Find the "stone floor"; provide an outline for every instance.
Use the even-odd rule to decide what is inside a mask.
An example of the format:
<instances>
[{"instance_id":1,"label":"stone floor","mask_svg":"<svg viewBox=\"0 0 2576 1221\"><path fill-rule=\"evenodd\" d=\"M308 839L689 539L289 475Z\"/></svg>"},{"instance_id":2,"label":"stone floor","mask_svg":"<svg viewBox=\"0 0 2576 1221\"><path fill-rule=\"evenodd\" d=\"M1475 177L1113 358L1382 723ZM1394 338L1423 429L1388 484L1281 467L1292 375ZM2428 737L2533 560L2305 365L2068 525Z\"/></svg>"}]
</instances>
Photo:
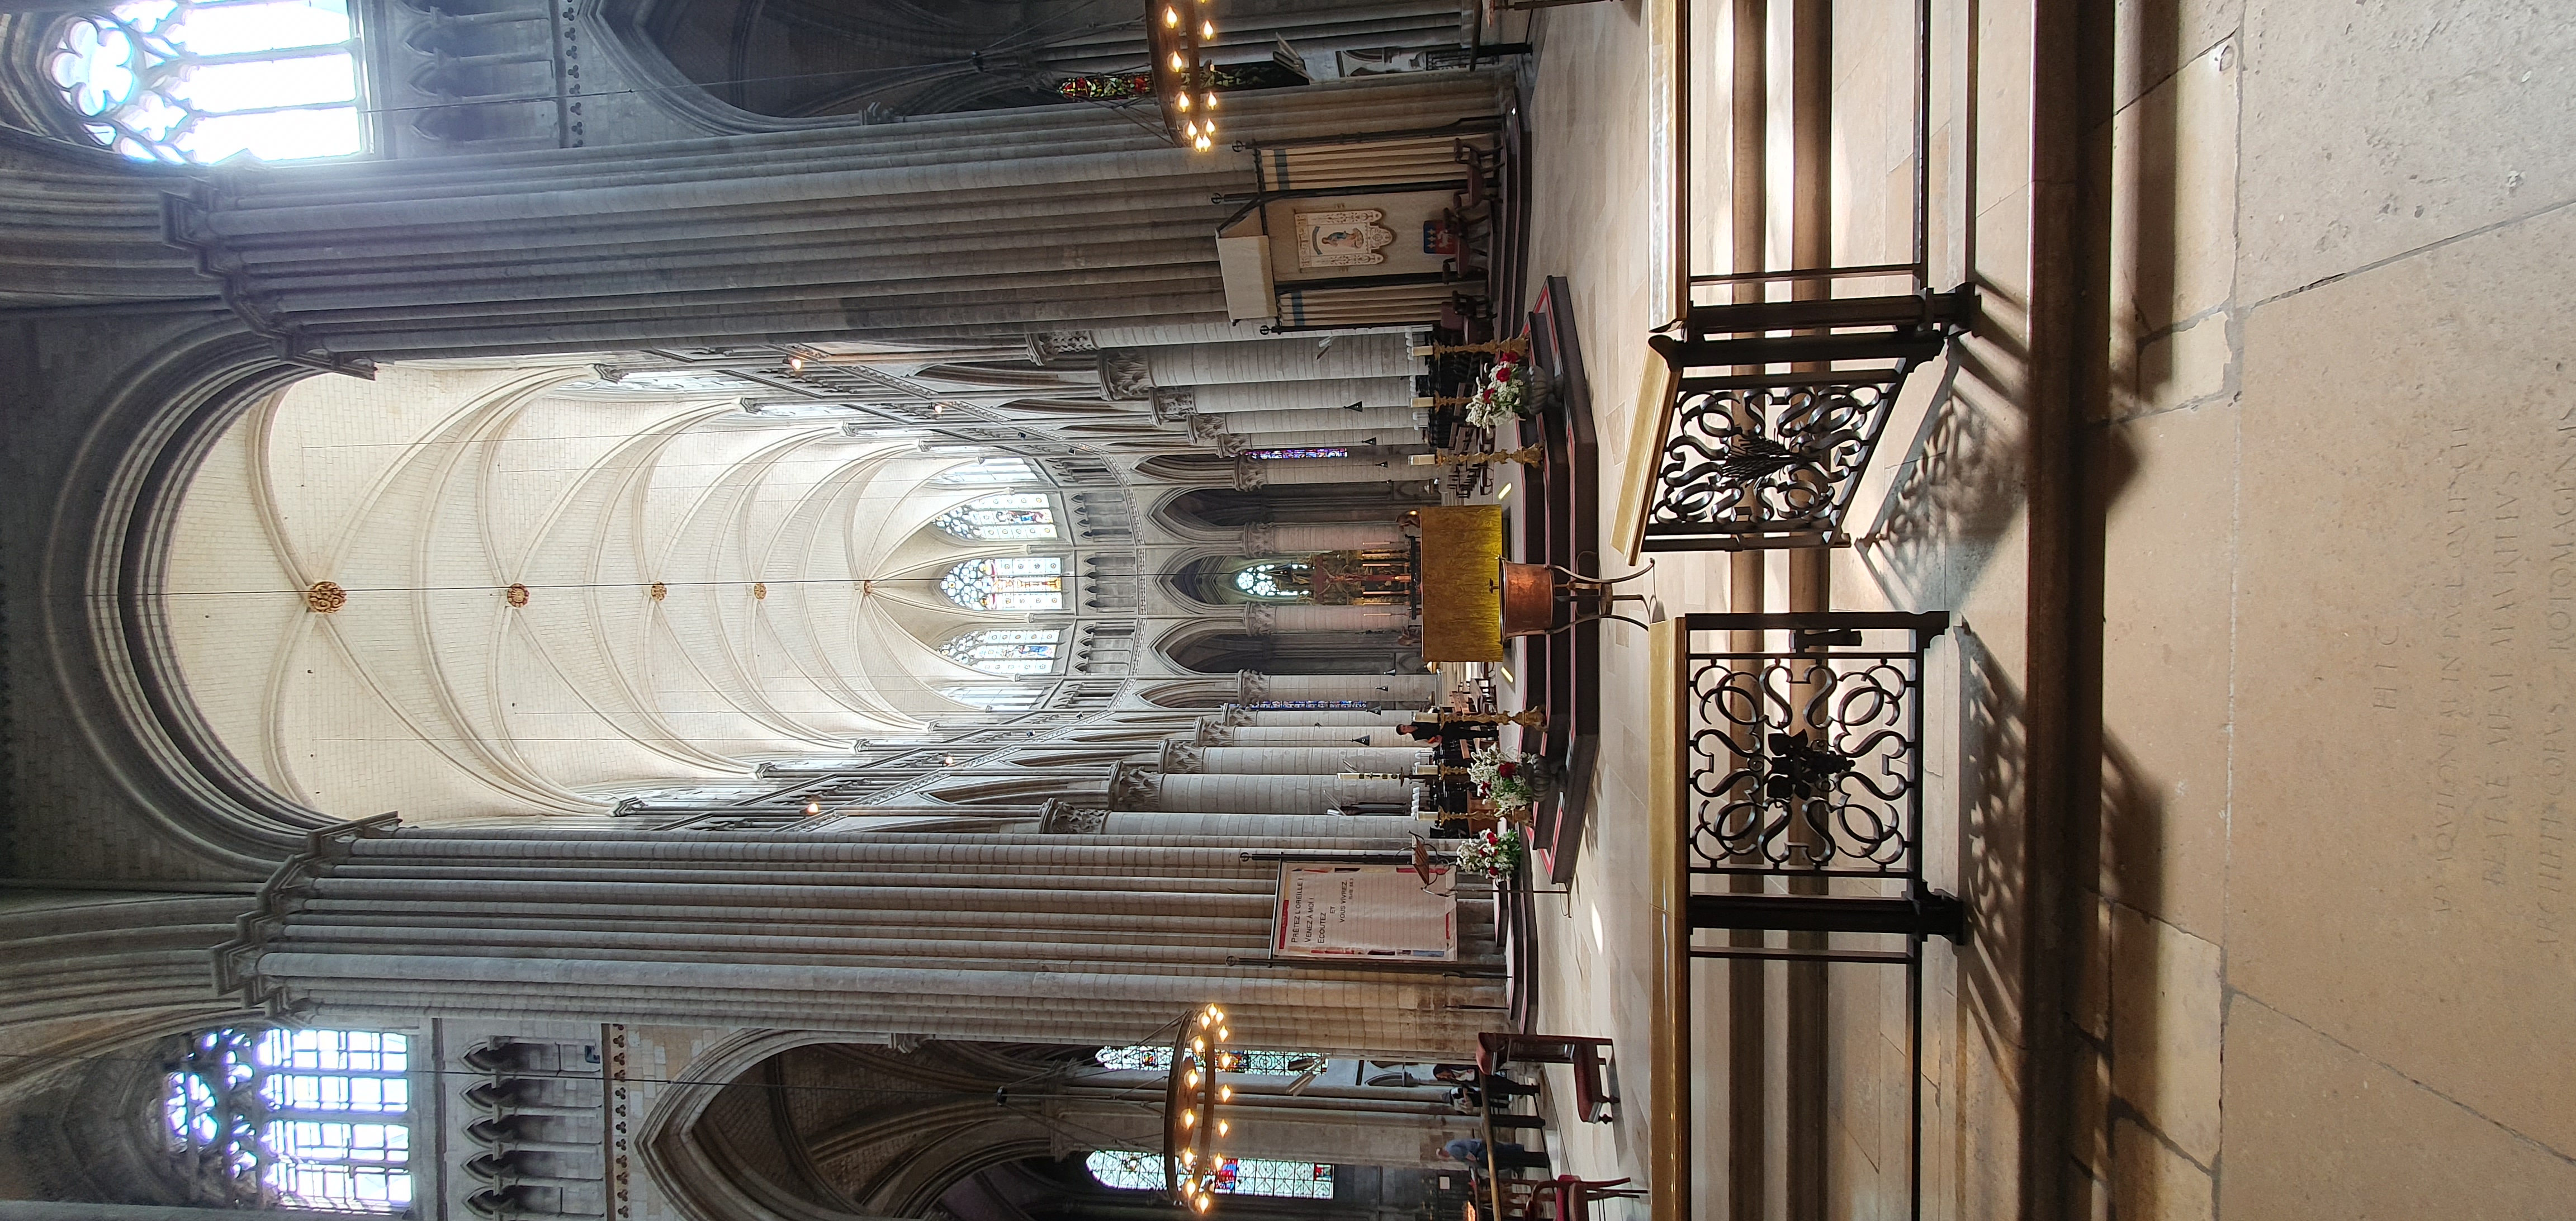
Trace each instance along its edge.
<instances>
[{"instance_id":1,"label":"stone floor","mask_svg":"<svg viewBox=\"0 0 2576 1221\"><path fill-rule=\"evenodd\" d=\"M2080 877L1995 880L1974 867L1979 821L2012 796L2028 570L2019 438L2032 408L2019 364L2029 281L2031 13L2028 4L1939 0L1933 153L1935 281L1978 283L1986 314L1948 379L1918 374L1858 503L1879 537L1836 558L1836 605L1950 610L1962 625L1937 657L1935 874L1992 918L2041 881L2080 891L2096 909L2067 1017L2081 1033L2062 1162L2066 1214L2169 1219L2576 1216L2576 911L2568 892L2570 703L2576 702L2576 389L2567 374L2576 249L2576 30L2537 5L2291 0L2121 0L2084 242L2109 305L2082 402L2102 551L2103 804ZM1646 11L1632 0L1545 9L1530 113L1539 182L1532 273L1571 276L1613 496L1650 310ZM1644 636L1613 624L1605 651L1608 728L1581 871L1543 919L1545 1029L1614 1037L1628 1104L1619 1122L1561 1132L1558 1164L1591 1177L1644 1176L1648 912L1642 882ZM2014 922L1991 918L1963 951L1936 950L1927 1014L1929 1216L2011 1216L2031 1201L2019 1154L2018 1001L1991 966ZM1832 1025L1832 1216L1902 1215L1902 1003L1883 970L1837 967ZM1903 233L1910 148L1887 108L1906 6L1839 0L1834 187L1838 259L1873 260ZM1665 612L1724 608L1723 558L1667 555L1651 580ZM1701 2L1703 94L1723 93L1722 5ZM1723 228L1724 166L1701 174L1702 217ZM1713 1110L1702 1104L1702 1184L1720 1165Z\"/></svg>"}]
</instances>

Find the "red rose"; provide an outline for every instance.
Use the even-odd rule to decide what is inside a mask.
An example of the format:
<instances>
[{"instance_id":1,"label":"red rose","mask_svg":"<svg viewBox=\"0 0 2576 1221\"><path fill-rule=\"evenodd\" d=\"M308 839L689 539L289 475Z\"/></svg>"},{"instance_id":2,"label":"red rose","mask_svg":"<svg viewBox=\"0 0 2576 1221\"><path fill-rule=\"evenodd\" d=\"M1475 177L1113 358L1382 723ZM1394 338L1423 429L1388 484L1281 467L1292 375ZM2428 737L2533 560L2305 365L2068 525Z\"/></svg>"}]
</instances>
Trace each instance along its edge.
<instances>
[{"instance_id":1,"label":"red rose","mask_svg":"<svg viewBox=\"0 0 2576 1221\"><path fill-rule=\"evenodd\" d=\"M1508 778L1517 775L1517 764L1512 762L1503 762L1498 765L1497 770L1499 776Z\"/></svg>"}]
</instances>

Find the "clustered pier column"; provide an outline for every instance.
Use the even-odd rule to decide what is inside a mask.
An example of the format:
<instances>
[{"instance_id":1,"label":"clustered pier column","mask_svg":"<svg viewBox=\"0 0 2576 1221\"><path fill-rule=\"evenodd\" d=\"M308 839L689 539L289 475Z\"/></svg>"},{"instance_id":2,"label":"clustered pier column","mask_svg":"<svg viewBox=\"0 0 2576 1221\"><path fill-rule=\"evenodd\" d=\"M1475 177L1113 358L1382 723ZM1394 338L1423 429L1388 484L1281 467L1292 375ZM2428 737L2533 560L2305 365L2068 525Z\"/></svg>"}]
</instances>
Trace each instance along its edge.
<instances>
[{"instance_id":1,"label":"clustered pier column","mask_svg":"<svg viewBox=\"0 0 2576 1221\"><path fill-rule=\"evenodd\" d=\"M297 361L362 372L375 360L814 339L964 337L1143 323L1221 322L1226 316L1213 232L1228 213L1211 196L1251 189L1253 169L1244 155L1181 150L1121 112L1061 106L646 144L428 159L226 169L168 203L168 238L195 251L238 312ZM1492 112L1492 73L1438 73L1239 94L1228 105L1230 138L1271 142L1427 124Z\"/></svg>"},{"instance_id":2,"label":"clustered pier column","mask_svg":"<svg viewBox=\"0 0 2576 1221\"><path fill-rule=\"evenodd\" d=\"M1243 1044L1384 1057L1452 1057L1473 1046L1476 1032L1498 1028L1500 984L1484 978L1229 965L1229 957L1266 955L1278 865L1246 852L1404 850L1406 840L877 833L871 836L423 828L349 842L339 860L289 867L245 937L218 952L251 1003L329 1023L432 1016L777 1027L987 1041L1132 1042L1196 1003L1223 1003ZM1491 928L1462 929L1462 945L1491 945Z\"/></svg>"}]
</instances>

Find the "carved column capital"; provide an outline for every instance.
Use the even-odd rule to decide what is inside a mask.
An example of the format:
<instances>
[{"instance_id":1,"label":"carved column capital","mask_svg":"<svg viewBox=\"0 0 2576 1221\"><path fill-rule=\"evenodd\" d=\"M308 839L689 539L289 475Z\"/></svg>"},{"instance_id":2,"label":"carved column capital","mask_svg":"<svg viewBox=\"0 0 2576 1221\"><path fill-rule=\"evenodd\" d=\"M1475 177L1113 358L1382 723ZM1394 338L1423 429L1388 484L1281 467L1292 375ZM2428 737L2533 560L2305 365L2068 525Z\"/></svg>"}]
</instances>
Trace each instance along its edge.
<instances>
[{"instance_id":1,"label":"carved column capital","mask_svg":"<svg viewBox=\"0 0 2576 1221\"><path fill-rule=\"evenodd\" d=\"M1252 704L1265 702L1267 698L1268 676L1260 672L1247 670L1238 672L1239 704Z\"/></svg>"},{"instance_id":2,"label":"carved column capital","mask_svg":"<svg viewBox=\"0 0 2576 1221\"><path fill-rule=\"evenodd\" d=\"M1061 799L1051 799L1042 806L1039 829L1041 834L1097 834L1103 831L1109 810L1101 807L1074 806Z\"/></svg>"},{"instance_id":3,"label":"carved column capital","mask_svg":"<svg viewBox=\"0 0 2576 1221\"><path fill-rule=\"evenodd\" d=\"M1099 350L1092 332L1078 330L1038 332L1030 335L1028 341L1033 361L1042 366L1067 358L1096 354Z\"/></svg>"},{"instance_id":4,"label":"carved column capital","mask_svg":"<svg viewBox=\"0 0 2576 1221\"><path fill-rule=\"evenodd\" d=\"M1109 786L1109 810L1136 809L1138 804L1151 802L1159 793L1160 773L1151 765L1135 763L1121 763L1114 769Z\"/></svg>"},{"instance_id":5,"label":"carved column capital","mask_svg":"<svg viewBox=\"0 0 2576 1221\"><path fill-rule=\"evenodd\" d=\"M1257 523L1243 527L1242 553L1247 556L1265 556L1279 553L1279 527L1273 523Z\"/></svg>"},{"instance_id":6,"label":"carved column capital","mask_svg":"<svg viewBox=\"0 0 2576 1221\"><path fill-rule=\"evenodd\" d=\"M1273 636L1277 630L1278 608L1267 604L1253 604L1245 607L1245 624L1247 632L1254 636Z\"/></svg>"},{"instance_id":7,"label":"carved column capital","mask_svg":"<svg viewBox=\"0 0 2576 1221\"><path fill-rule=\"evenodd\" d=\"M1251 491L1261 489L1265 483L1265 464L1260 460L1238 457L1235 466L1235 485L1237 490Z\"/></svg>"},{"instance_id":8,"label":"carved column capital","mask_svg":"<svg viewBox=\"0 0 2576 1221\"><path fill-rule=\"evenodd\" d=\"M1232 744L1233 734L1231 725L1226 722L1222 714L1200 719L1194 739L1201 748L1207 747L1226 746Z\"/></svg>"},{"instance_id":9,"label":"carved column capital","mask_svg":"<svg viewBox=\"0 0 2576 1221\"><path fill-rule=\"evenodd\" d=\"M1160 770L1164 775L1177 775L1196 774L1201 770L1202 762L1201 748L1196 743L1174 739L1165 741L1161 747Z\"/></svg>"},{"instance_id":10,"label":"carved column capital","mask_svg":"<svg viewBox=\"0 0 2576 1221\"><path fill-rule=\"evenodd\" d=\"M1159 422L1168 423L1184 422L1193 416L1196 412L1194 391L1188 388L1172 388L1156 387L1152 393L1152 406L1154 418Z\"/></svg>"},{"instance_id":11,"label":"carved column capital","mask_svg":"<svg viewBox=\"0 0 2576 1221\"><path fill-rule=\"evenodd\" d=\"M1130 349L1109 349L1101 351L1099 361L1100 376L1105 396L1116 401L1144 401L1152 399L1155 388L1149 363L1142 352Z\"/></svg>"}]
</instances>

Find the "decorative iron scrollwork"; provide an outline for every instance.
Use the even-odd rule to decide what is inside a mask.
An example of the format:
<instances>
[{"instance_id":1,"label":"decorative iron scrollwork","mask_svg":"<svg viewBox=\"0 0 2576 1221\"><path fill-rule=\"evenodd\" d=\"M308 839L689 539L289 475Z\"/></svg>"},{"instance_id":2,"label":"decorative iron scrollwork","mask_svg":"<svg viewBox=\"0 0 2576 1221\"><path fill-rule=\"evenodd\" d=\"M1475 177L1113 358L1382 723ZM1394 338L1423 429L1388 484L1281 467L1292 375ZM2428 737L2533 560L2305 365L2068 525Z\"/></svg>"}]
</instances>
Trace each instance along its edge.
<instances>
[{"instance_id":1,"label":"decorative iron scrollwork","mask_svg":"<svg viewBox=\"0 0 2576 1221\"><path fill-rule=\"evenodd\" d=\"M1657 472L1657 486L1648 521L1648 533L1731 536L1751 545L1777 535L1838 542L1842 514L1877 442L1903 377L1887 379L1690 392L1680 397Z\"/></svg>"},{"instance_id":2,"label":"decorative iron scrollwork","mask_svg":"<svg viewBox=\"0 0 2576 1221\"><path fill-rule=\"evenodd\" d=\"M1706 865L1734 871L1902 876L1911 870L1919 781L1920 660L1904 655L1871 657L1777 654L1766 656L1696 656L1691 673L1692 851Z\"/></svg>"}]
</instances>

